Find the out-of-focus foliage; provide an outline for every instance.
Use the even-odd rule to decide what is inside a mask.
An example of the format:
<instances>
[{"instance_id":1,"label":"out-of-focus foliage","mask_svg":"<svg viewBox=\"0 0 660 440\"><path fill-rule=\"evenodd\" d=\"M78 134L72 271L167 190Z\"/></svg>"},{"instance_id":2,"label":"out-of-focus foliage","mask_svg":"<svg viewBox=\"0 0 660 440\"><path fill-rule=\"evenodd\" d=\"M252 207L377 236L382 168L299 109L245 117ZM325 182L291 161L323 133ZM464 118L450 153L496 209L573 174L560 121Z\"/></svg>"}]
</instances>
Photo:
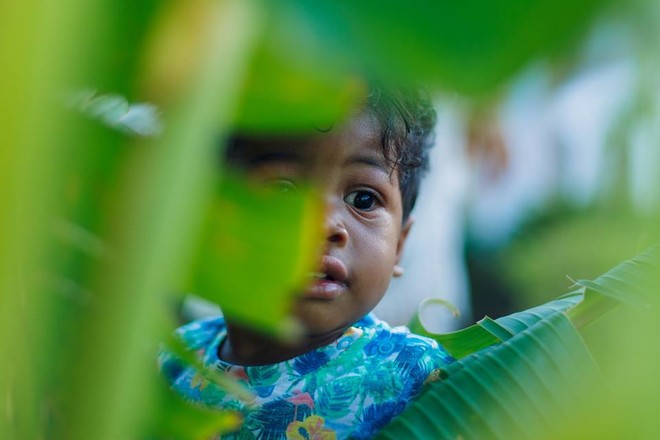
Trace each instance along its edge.
<instances>
[{"instance_id":1,"label":"out-of-focus foliage","mask_svg":"<svg viewBox=\"0 0 660 440\"><path fill-rule=\"evenodd\" d=\"M143 433L142 438L188 440L206 440L221 432L234 431L240 424L242 420L237 414L229 412L220 412L193 406L172 392L164 380L158 384L158 392L152 397L157 404L153 410L152 417L146 422Z\"/></svg>"},{"instance_id":2,"label":"out-of-focus foliage","mask_svg":"<svg viewBox=\"0 0 660 440\"><path fill-rule=\"evenodd\" d=\"M631 260L624 262L593 281L579 281L580 291L543 305L494 320L484 320L475 326L452 335L449 349L459 360L443 370L440 380L430 385L427 391L401 415L380 433L379 438L463 438L467 439L548 438L585 438L564 428L589 414L596 407L609 413L626 411L615 393L613 402L605 398L605 387L599 370L576 329L587 325L617 304L646 308L659 302L656 296L660 282L660 246L656 246ZM492 336L490 346L485 349L475 336L476 331ZM447 336L430 334L421 326L414 330L446 344ZM638 392L654 385L644 380L632 382ZM640 318L654 325L658 315L657 309ZM619 364L636 364L639 360L622 358L620 352L615 355ZM643 417L628 413L628 424L644 423ZM626 436L622 429L610 438ZM643 339L644 334L639 334L637 340ZM600 408L600 402L609 402Z\"/></svg>"},{"instance_id":3,"label":"out-of-focus foliage","mask_svg":"<svg viewBox=\"0 0 660 440\"><path fill-rule=\"evenodd\" d=\"M421 0L404 4L393 0L351 2L282 0L263 4L269 20L263 31L263 43L255 50L237 119L238 125L253 129L299 129L307 124L324 122L346 110L364 86L356 77L378 82L418 82L471 94L489 95L532 58L553 53L579 37L594 13L604 4L605 0L587 0L578 5L566 0L558 2L525 0L452 2Z\"/></svg>"},{"instance_id":4,"label":"out-of-focus foliage","mask_svg":"<svg viewBox=\"0 0 660 440\"><path fill-rule=\"evenodd\" d=\"M578 36L603 1L591 0L576 4L567 0L558 1L508 0L496 2L477 0L462 2L440 2L429 0L421 0L404 4L393 0L380 1L372 0L351 3L326 0L314 2L287 0L280 3L291 8L293 18L300 16L314 32L321 54L331 60L351 66L356 64L366 74L379 79L421 79L470 93L491 91L514 73L532 57L558 49Z\"/></svg>"},{"instance_id":5,"label":"out-of-focus foliage","mask_svg":"<svg viewBox=\"0 0 660 440\"><path fill-rule=\"evenodd\" d=\"M484 258L484 263L491 266L493 273L497 273L511 297L515 309L526 308L550 300L556 292L568 290L576 279L593 277L622 259L633 255L648 244L647 240L652 239L652 231L645 220L632 214L631 210L618 206L602 206L582 211L563 207L553 209L522 228L506 248L493 250L474 250L475 255ZM607 237L606 242L594 242L594 237Z\"/></svg>"},{"instance_id":6,"label":"out-of-focus foliage","mask_svg":"<svg viewBox=\"0 0 660 440\"><path fill-rule=\"evenodd\" d=\"M191 291L220 305L225 314L253 326L281 332L281 336L295 337L296 325L288 315L292 296L303 289L307 275L316 269L316 255L320 241L322 220L320 216L322 206L312 190L304 187L295 192L279 192L275 189L252 187L236 176L226 176L222 181L209 209L203 232L199 235L199 251L191 267L193 273Z\"/></svg>"},{"instance_id":7,"label":"out-of-focus foliage","mask_svg":"<svg viewBox=\"0 0 660 440\"><path fill-rule=\"evenodd\" d=\"M357 101L369 81L428 82L440 88L487 95L528 61L556 50L579 35L604 2L532 1L414 2L406 4L392 1L330 2L219 0L86 2L77 0L0 2L0 244L0 438L128 439L133 438L204 438L212 431L230 429L237 421L234 415L183 406L157 381L155 362L158 341L165 340L175 323L169 307L182 297L190 273L201 293L219 301L246 321L276 329L286 309L291 287L300 283L316 240L314 203L302 197L268 209L245 188L223 179L222 140L231 129L279 131L304 128L340 117ZM158 138L134 137L149 134L121 121L141 101L158 105L163 126ZM82 117L66 107L71 95L90 88L99 93L77 108L100 117L102 122ZM232 240L246 251L241 259L226 250ZM261 302L247 301L247 292L264 296ZM645 365L657 365L658 359L647 355ZM282 270L268 275L274 284L267 286L265 271ZM650 391L640 399L651 408ZM642 435L648 427L640 422L636 428Z\"/></svg>"}]
</instances>

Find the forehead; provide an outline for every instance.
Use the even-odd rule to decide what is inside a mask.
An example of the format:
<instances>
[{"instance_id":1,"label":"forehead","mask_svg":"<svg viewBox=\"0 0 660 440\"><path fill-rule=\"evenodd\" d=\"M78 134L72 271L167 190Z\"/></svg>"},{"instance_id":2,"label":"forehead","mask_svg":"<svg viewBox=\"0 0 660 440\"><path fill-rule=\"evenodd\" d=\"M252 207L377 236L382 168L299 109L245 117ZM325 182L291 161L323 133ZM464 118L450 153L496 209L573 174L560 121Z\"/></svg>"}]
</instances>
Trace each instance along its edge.
<instances>
[{"instance_id":1,"label":"forehead","mask_svg":"<svg viewBox=\"0 0 660 440\"><path fill-rule=\"evenodd\" d=\"M377 162L390 169L389 162L385 157L382 142L382 126L376 117L367 110L350 117L342 123L328 128L316 128L309 132L295 136L287 135L259 135L237 136L231 140L229 159L233 164L249 168L254 165L269 162L298 162L310 166L321 164L329 166L334 163L342 163L353 157L360 157Z\"/></svg>"}]
</instances>

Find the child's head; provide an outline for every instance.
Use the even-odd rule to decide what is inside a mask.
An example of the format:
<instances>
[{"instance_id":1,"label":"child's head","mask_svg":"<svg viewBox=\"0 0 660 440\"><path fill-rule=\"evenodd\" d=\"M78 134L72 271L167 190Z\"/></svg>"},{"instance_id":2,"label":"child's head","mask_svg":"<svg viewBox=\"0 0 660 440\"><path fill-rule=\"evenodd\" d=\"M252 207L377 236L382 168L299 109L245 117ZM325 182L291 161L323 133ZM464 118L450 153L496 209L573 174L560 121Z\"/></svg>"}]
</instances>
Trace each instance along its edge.
<instances>
[{"instance_id":1,"label":"child's head","mask_svg":"<svg viewBox=\"0 0 660 440\"><path fill-rule=\"evenodd\" d=\"M294 305L294 314L305 326L311 338L332 338L373 309L383 296L397 267L411 223L409 215L418 193L421 176L427 166L435 115L429 101L418 92L390 92L374 89L369 95L365 105L340 124L326 129L316 129L312 134L303 136L236 136L231 139L228 154L230 164L244 168L251 179L263 185L290 190L303 182L313 184L320 192L325 202L325 247L316 273L311 275L310 284Z\"/></svg>"}]
</instances>

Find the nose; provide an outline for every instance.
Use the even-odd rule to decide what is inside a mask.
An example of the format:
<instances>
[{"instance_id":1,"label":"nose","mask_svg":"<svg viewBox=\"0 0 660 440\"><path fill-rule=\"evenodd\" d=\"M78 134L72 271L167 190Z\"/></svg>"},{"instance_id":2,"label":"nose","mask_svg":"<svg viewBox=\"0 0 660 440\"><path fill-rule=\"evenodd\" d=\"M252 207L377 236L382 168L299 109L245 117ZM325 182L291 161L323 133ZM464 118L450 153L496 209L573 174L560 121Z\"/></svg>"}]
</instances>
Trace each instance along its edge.
<instances>
[{"instance_id":1,"label":"nose","mask_svg":"<svg viewBox=\"0 0 660 440\"><path fill-rule=\"evenodd\" d=\"M341 202L333 201L329 201L326 205L326 214L325 223L326 239L327 243L342 247L348 242L348 233L342 217Z\"/></svg>"}]
</instances>

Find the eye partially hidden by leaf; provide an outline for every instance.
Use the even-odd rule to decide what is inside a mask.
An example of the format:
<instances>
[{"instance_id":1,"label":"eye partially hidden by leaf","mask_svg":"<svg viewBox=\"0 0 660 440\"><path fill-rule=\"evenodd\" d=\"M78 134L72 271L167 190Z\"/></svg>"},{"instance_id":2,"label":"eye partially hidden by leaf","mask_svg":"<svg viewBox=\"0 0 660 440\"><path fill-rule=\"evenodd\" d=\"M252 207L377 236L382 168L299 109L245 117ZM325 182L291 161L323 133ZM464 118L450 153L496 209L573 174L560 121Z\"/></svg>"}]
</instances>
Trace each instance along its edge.
<instances>
[{"instance_id":1,"label":"eye partially hidden by leaf","mask_svg":"<svg viewBox=\"0 0 660 440\"><path fill-rule=\"evenodd\" d=\"M315 269L322 228L321 215L323 209L320 200L311 188L299 186L296 191L286 192L266 190L252 186L243 178L228 173L219 184L216 194L208 211L204 229L201 234L191 277L191 289L195 294L219 304L226 316L283 338L295 338L299 331L298 323L288 315L293 299L302 291L309 280L307 275Z\"/></svg>"}]
</instances>

